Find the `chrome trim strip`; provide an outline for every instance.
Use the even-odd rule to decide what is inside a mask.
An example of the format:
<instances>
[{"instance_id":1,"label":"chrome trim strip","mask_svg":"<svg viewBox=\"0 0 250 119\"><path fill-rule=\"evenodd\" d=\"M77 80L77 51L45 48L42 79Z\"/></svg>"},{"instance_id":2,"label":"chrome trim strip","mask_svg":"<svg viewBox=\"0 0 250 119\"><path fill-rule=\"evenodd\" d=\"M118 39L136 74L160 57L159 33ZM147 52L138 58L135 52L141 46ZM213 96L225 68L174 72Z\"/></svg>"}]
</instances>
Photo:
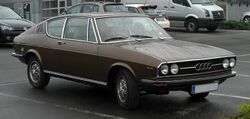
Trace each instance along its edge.
<instances>
[{"instance_id":1,"label":"chrome trim strip","mask_svg":"<svg viewBox=\"0 0 250 119\"><path fill-rule=\"evenodd\" d=\"M191 59L185 60L171 61L166 62L169 63L175 63L184 62L193 61L206 60L217 59L221 58L225 58L230 57L231 58L232 57L236 57L236 55L229 55L227 56L221 56L215 57L203 58Z\"/></svg>"},{"instance_id":2,"label":"chrome trim strip","mask_svg":"<svg viewBox=\"0 0 250 119\"><path fill-rule=\"evenodd\" d=\"M21 54L18 54L14 52L11 54L13 57L23 57L25 55Z\"/></svg>"},{"instance_id":3,"label":"chrome trim strip","mask_svg":"<svg viewBox=\"0 0 250 119\"><path fill-rule=\"evenodd\" d=\"M158 78L169 78L173 77L171 78L176 77L182 77L186 76L199 75L213 73L225 71L231 69L229 68L227 69L218 70L214 71L204 72L197 73L185 74L181 74L177 75L179 74L175 75L170 75L155 77Z\"/></svg>"},{"instance_id":4,"label":"chrome trim strip","mask_svg":"<svg viewBox=\"0 0 250 119\"><path fill-rule=\"evenodd\" d=\"M74 79L82 81L89 82L102 85L107 85L107 82L99 81L90 79L84 78L79 77L66 74L55 72L47 70L44 70L45 73L47 73L61 76Z\"/></svg>"},{"instance_id":5,"label":"chrome trim strip","mask_svg":"<svg viewBox=\"0 0 250 119\"><path fill-rule=\"evenodd\" d=\"M66 25L68 18L66 17L64 22L61 35L61 39L63 39L64 35L64 33Z\"/></svg>"}]
</instances>

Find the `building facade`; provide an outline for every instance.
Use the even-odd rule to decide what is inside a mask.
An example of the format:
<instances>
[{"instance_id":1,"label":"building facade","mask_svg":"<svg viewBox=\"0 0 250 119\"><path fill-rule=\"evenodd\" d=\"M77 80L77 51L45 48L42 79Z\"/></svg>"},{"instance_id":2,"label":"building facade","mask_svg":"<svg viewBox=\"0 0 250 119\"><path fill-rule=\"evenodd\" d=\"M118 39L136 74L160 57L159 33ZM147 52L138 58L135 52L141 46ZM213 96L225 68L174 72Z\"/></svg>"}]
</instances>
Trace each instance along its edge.
<instances>
[{"instance_id":1,"label":"building facade","mask_svg":"<svg viewBox=\"0 0 250 119\"><path fill-rule=\"evenodd\" d=\"M250 11L250 0L228 0L227 10L228 14L228 20L231 20L240 21L241 16L243 12L245 12Z\"/></svg>"},{"instance_id":2,"label":"building facade","mask_svg":"<svg viewBox=\"0 0 250 119\"><path fill-rule=\"evenodd\" d=\"M66 9L71 6L82 2L101 1L106 1L104 0L0 0L0 5L2 6L6 6L12 9L17 13L27 19L34 22L34 23L38 23L42 21L51 17L59 15ZM118 1L119 0L105 0L108 1L113 1L111 2Z\"/></svg>"}]
</instances>

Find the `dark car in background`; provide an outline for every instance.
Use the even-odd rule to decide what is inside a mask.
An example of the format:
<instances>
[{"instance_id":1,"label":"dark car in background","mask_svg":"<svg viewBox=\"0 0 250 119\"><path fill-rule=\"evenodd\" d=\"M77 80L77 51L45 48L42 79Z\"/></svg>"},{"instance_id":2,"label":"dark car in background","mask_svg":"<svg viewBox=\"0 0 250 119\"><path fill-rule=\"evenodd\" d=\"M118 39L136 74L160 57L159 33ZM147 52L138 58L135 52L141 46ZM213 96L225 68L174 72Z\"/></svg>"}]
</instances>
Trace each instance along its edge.
<instances>
[{"instance_id":1,"label":"dark car in background","mask_svg":"<svg viewBox=\"0 0 250 119\"><path fill-rule=\"evenodd\" d=\"M24 19L12 10L10 8L6 7L0 6L0 43L11 42L13 42L13 39L18 35L32 27L35 24L31 22L25 19Z\"/></svg>"},{"instance_id":2,"label":"dark car in background","mask_svg":"<svg viewBox=\"0 0 250 119\"><path fill-rule=\"evenodd\" d=\"M99 12L103 13L104 12L128 12L127 8L125 7L123 3L115 2L86 2L82 3L75 5L71 7L65 11L64 12L63 14L67 14L80 13L84 13Z\"/></svg>"},{"instance_id":3,"label":"dark car in background","mask_svg":"<svg viewBox=\"0 0 250 119\"><path fill-rule=\"evenodd\" d=\"M130 14L126 13L112 14L92 14L78 14L64 15L46 20L15 38L14 43L15 43L13 56L18 57L23 63L27 64L27 70L28 78L32 86L36 88L43 88L47 86L50 80L50 76L59 77L75 81L107 87L114 90L117 96L117 100L121 106L127 109L137 107L139 103L140 94L166 94L170 91L175 91L179 90L188 92L191 97L198 99L205 98L210 92L218 89L219 84L223 82L227 79L236 75L233 69L236 63L236 57L234 53L217 47L184 41L174 40L155 22L145 15Z\"/></svg>"}]
</instances>

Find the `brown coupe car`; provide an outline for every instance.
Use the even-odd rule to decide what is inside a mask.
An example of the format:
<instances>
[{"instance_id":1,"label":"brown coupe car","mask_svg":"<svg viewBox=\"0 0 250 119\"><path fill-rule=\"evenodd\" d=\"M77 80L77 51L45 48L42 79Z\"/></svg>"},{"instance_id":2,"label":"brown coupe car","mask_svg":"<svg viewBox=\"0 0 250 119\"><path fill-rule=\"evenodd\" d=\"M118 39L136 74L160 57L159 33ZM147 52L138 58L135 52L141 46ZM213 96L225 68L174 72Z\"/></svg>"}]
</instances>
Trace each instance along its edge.
<instances>
[{"instance_id":1,"label":"brown coupe car","mask_svg":"<svg viewBox=\"0 0 250 119\"><path fill-rule=\"evenodd\" d=\"M14 43L14 52L12 55L19 58L23 63L27 64L27 72L29 81L34 88L43 88L47 86L50 80L50 76L59 77L75 81L109 87L115 91L119 104L123 107L128 109L138 106L140 94L144 93L166 94L170 91L174 91L179 90L188 92L194 98L205 98L210 92L218 89L218 85L228 78L237 75L232 69L236 63L236 56L232 53L226 50L207 45L175 40L170 37L158 24L146 16L142 15L125 13L115 14L108 14L74 14L55 17L45 21L32 28L15 38Z\"/></svg>"}]
</instances>

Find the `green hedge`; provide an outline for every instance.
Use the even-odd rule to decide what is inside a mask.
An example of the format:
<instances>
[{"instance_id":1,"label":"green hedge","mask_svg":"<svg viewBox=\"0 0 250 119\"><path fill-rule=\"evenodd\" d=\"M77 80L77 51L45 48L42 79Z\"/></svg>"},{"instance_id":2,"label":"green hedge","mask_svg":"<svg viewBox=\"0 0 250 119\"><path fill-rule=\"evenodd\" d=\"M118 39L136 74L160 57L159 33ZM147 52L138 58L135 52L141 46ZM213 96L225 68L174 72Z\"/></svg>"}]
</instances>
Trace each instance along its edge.
<instances>
[{"instance_id":1,"label":"green hedge","mask_svg":"<svg viewBox=\"0 0 250 119\"><path fill-rule=\"evenodd\" d=\"M245 103L241 105L240 108L240 112L237 114L233 116L228 116L224 118L227 119L250 119L250 103Z\"/></svg>"},{"instance_id":2,"label":"green hedge","mask_svg":"<svg viewBox=\"0 0 250 119\"><path fill-rule=\"evenodd\" d=\"M242 30L250 30L250 24L245 23L236 21L225 21L223 25L222 25L219 27L223 29L227 29Z\"/></svg>"}]
</instances>

